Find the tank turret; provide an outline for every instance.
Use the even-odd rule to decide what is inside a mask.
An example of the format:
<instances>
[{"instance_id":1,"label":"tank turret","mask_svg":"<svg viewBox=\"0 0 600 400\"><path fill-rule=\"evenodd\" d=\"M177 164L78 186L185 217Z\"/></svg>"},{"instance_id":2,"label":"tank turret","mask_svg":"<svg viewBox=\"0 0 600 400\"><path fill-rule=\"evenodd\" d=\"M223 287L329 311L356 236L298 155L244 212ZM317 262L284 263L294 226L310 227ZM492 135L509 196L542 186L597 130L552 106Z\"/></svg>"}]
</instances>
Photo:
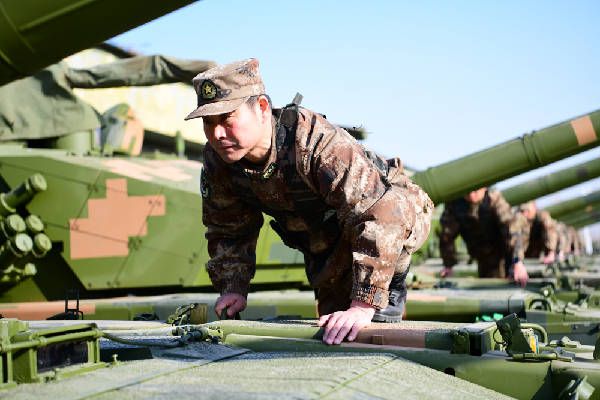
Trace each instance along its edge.
<instances>
[{"instance_id":1,"label":"tank turret","mask_svg":"<svg viewBox=\"0 0 600 400\"><path fill-rule=\"evenodd\" d=\"M195 0L174 0L170 1L150 0L146 1L84 0L60 0L48 1L22 0L18 1L2 0L0 4L0 38L0 85L31 74L76 52L90 47L193 2Z\"/></svg>"},{"instance_id":2,"label":"tank turret","mask_svg":"<svg viewBox=\"0 0 600 400\"><path fill-rule=\"evenodd\" d=\"M436 204L457 198L475 189L492 184L522 173L548 164L592 148L600 144L599 136L600 130L600 109L593 112L522 136L467 156L415 173L412 179L424 189Z\"/></svg>"},{"instance_id":3,"label":"tank turret","mask_svg":"<svg viewBox=\"0 0 600 400\"><path fill-rule=\"evenodd\" d=\"M503 197L512 205L517 205L558 191L563 189L592 179L600 176L600 159L593 160L530 180L518 185L502 190Z\"/></svg>"}]
</instances>

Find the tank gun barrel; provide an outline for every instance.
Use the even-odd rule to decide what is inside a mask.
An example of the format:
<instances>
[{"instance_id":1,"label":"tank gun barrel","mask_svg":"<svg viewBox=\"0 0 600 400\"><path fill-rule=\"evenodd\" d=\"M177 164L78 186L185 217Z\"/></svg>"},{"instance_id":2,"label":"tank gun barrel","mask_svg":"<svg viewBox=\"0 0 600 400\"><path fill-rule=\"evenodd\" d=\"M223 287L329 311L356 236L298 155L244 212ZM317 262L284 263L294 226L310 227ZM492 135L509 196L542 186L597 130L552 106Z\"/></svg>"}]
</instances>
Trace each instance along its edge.
<instances>
[{"instance_id":1,"label":"tank gun barrel","mask_svg":"<svg viewBox=\"0 0 600 400\"><path fill-rule=\"evenodd\" d=\"M581 210L588 206L595 206L600 205L600 191L596 191L585 196L579 197L574 199L568 200L546 207L545 210L549 212L552 217L556 219L562 219L560 218L575 211Z\"/></svg>"},{"instance_id":2,"label":"tank gun barrel","mask_svg":"<svg viewBox=\"0 0 600 400\"><path fill-rule=\"evenodd\" d=\"M583 219L579 221L572 224L571 226L572 226L576 229L580 229L585 227L589 225L596 224L594 223L600 222L600 215L595 215L597 216L592 216L586 219Z\"/></svg>"},{"instance_id":3,"label":"tank gun barrel","mask_svg":"<svg viewBox=\"0 0 600 400\"><path fill-rule=\"evenodd\" d=\"M572 225L577 223L584 219L598 215L600 215L600 203L595 205L588 205L582 209L577 210L563 215L558 218L559 221L563 222L567 225Z\"/></svg>"},{"instance_id":4,"label":"tank gun barrel","mask_svg":"<svg viewBox=\"0 0 600 400\"><path fill-rule=\"evenodd\" d=\"M55 0L51 1L21 0L17 1L0 0L0 76L0 85L31 74L76 52L98 44L117 35L191 3L196 0L132 0L128 1L108 0Z\"/></svg>"},{"instance_id":5,"label":"tank gun barrel","mask_svg":"<svg viewBox=\"0 0 600 400\"><path fill-rule=\"evenodd\" d=\"M424 189L436 204L457 198L475 189L486 186L592 148L600 144L599 136L600 130L600 109L591 113L533 132L467 156L415 173L412 179Z\"/></svg>"},{"instance_id":6,"label":"tank gun barrel","mask_svg":"<svg viewBox=\"0 0 600 400\"><path fill-rule=\"evenodd\" d=\"M592 179L600 176L600 159L593 160L530 180L518 185L502 190L502 194L509 204L516 205L556 192L563 189Z\"/></svg>"}]
</instances>

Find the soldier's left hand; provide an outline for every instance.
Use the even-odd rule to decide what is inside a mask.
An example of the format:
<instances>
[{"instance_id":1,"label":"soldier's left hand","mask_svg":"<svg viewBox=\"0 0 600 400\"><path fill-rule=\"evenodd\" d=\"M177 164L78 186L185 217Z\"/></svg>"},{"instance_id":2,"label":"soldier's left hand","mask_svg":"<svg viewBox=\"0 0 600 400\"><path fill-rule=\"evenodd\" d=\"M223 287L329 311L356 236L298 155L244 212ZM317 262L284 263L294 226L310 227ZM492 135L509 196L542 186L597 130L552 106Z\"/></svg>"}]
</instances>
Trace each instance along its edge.
<instances>
[{"instance_id":1,"label":"soldier's left hand","mask_svg":"<svg viewBox=\"0 0 600 400\"><path fill-rule=\"evenodd\" d=\"M521 286L524 287L526 286L529 279L529 277L526 269L522 261L518 261L518 262L514 264L513 273L513 278L517 286Z\"/></svg>"},{"instance_id":2,"label":"soldier's left hand","mask_svg":"<svg viewBox=\"0 0 600 400\"><path fill-rule=\"evenodd\" d=\"M376 309L372 306L359 301L352 301L350 308L348 310L335 312L331 314L322 315L316 325L323 326L327 323L323 337L323 342L330 344L340 344L347 335L348 341L353 341L356 337L359 331L370 324Z\"/></svg>"}]
</instances>

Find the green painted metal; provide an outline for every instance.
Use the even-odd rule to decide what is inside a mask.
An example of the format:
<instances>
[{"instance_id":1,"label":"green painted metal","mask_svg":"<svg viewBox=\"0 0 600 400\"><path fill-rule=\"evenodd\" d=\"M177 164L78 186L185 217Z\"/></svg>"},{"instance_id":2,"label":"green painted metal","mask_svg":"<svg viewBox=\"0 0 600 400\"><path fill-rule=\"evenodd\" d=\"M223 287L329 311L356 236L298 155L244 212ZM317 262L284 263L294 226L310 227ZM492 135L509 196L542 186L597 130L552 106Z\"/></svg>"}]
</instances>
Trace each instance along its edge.
<instances>
[{"instance_id":1,"label":"green painted metal","mask_svg":"<svg viewBox=\"0 0 600 400\"><path fill-rule=\"evenodd\" d=\"M573 225L574 228L579 229L592 225L598 222L600 222L600 218L594 217L596 218L592 218L575 223Z\"/></svg>"},{"instance_id":2,"label":"green painted metal","mask_svg":"<svg viewBox=\"0 0 600 400\"><path fill-rule=\"evenodd\" d=\"M597 218L600 213L600 202L593 204L589 204L582 208L566 214L564 214L557 218L559 221L563 222L567 225L571 225L579 223L584 221L588 219L592 219Z\"/></svg>"},{"instance_id":3,"label":"green painted metal","mask_svg":"<svg viewBox=\"0 0 600 400\"><path fill-rule=\"evenodd\" d=\"M213 398L321 398L330 399L363 398L397 399L399 392L403 398L428 399L509 399L507 395L450 375L450 370L445 373L406 359L395 351L400 347L376 346L370 349L360 344L354 349L338 346L327 346L316 340L293 338L282 338L230 333L227 338L231 343L236 336L248 343L257 342L266 348L268 343L280 339L287 340L269 351L256 351L203 341L187 343L177 348L162 349L155 346L134 353L107 340L101 340L101 354L109 356L116 353L117 361L111 363L110 367L82 374L75 377L45 384L26 384L2 392L6 397L31 399L68 397L74 399L92 398L171 397L179 398L199 394ZM99 325L104 330L110 329L111 335L128 340L171 344L187 332L193 334L206 330L208 325L194 326L172 333L168 326L151 327L144 323L130 323L119 326L111 323ZM452 360L457 376L463 373L473 359L468 354L454 354L446 350L431 350L417 347L406 349L408 354L425 351L430 362L436 354ZM552 396L549 376L546 383L536 380L523 390L523 399L535 386L548 388L540 393ZM534 370L547 372L552 363L546 360L544 366L530 368L527 378L532 380ZM501 390L508 386L510 374L502 369ZM302 324L297 321L285 321L270 326L277 334L277 325L290 324L295 328ZM446 336L451 343L452 330L446 330ZM298 351L285 351L284 346L292 350L296 343ZM503 365L510 365L502 354ZM134 329L136 336L127 335ZM519 363L523 369L527 363ZM432 324L430 328L440 327ZM263 324L253 325L258 328Z\"/></svg>"},{"instance_id":4,"label":"green painted metal","mask_svg":"<svg viewBox=\"0 0 600 400\"><path fill-rule=\"evenodd\" d=\"M561 217L565 215L585 208L589 205L593 206L600 204L600 191L596 191L586 195L578 198L567 200L557 204L554 204L545 208L545 210L549 212L552 217L556 219L561 219Z\"/></svg>"},{"instance_id":5,"label":"green painted metal","mask_svg":"<svg viewBox=\"0 0 600 400\"><path fill-rule=\"evenodd\" d=\"M512 205L517 205L558 191L563 189L592 179L600 176L600 159L596 159L537 178L536 178L515 186L502 190L503 197ZM555 210L550 211L550 207L546 208L554 215ZM557 215L563 210L556 209Z\"/></svg>"},{"instance_id":6,"label":"green painted metal","mask_svg":"<svg viewBox=\"0 0 600 400\"><path fill-rule=\"evenodd\" d=\"M98 340L103 333L91 324L83 324L34 330L30 330L27 322L7 318L0 320L0 334L1 342L0 349L2 380L0 387L10 387L17 383L43 382L48 380L85 372L106 366L100 360L100 350Z\"/></svg>"},{"instance_id":7,"label":"green painted metal","mask_svg":"<svg viewBox=\"0 0 600 400\"><path fill-rule=\"evenodd\" d=\"M170 1L144 0L119 1L115 0L56 0L50 1L22 0L1 0L0 5L0 84L4 84L16 79L32 74L41 69L57 62L63 58L76 52L88 48L126 31L193 2L193 0L174 0Z\"/></svg>"},{"instance_id":8,"label":"green painted metal","mask_svg":"<svg viewBox=\"0 0 600 400\"><path fill-rule=\"evenodd\" d=\"M415 173L412 179L424 189L436 204L457 198L475 189L492 184L532 169L537 168L597 146L600 142L600 109L589 114L542 129L498 145L441 165L429 168L425 171Z\"/></svg>"}]
</instances>

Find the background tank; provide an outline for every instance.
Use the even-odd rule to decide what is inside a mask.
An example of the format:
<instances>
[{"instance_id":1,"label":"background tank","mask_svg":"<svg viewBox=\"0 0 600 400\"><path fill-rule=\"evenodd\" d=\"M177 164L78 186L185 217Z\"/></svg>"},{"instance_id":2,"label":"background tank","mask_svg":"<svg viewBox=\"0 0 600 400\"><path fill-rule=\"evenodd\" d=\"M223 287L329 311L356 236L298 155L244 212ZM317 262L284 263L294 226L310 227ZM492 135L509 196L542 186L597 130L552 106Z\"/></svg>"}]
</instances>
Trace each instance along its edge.
<instances>
[{"instance_id":1,"label":"background tank","mask_svg":"<svg viewBox=\"0 0 600 400\"><path fill-rule=\"evenodd\" d=\"M193 2L195 0L174 0L170 1L152 0L145 1L137 0L126 1L108 0L57 0L47 1L25 0L0 0L0 75L0 85L31 74L62 59L68 55L90 47Z\"/></svg>"},{"instance_id":2,"label":"background tank","mask_svg":"<svg viewBox=\"0 0 600 400\"><path fill-rule=\"evenodd\" d=\"M445 163L414 174L412 179L426 191L435 204L455 199L475 189L495 183L519 174L551 163L599 145L600 125L600 110L591 113L540 130L450 162Z\"/></svg>"}]
</instances>

